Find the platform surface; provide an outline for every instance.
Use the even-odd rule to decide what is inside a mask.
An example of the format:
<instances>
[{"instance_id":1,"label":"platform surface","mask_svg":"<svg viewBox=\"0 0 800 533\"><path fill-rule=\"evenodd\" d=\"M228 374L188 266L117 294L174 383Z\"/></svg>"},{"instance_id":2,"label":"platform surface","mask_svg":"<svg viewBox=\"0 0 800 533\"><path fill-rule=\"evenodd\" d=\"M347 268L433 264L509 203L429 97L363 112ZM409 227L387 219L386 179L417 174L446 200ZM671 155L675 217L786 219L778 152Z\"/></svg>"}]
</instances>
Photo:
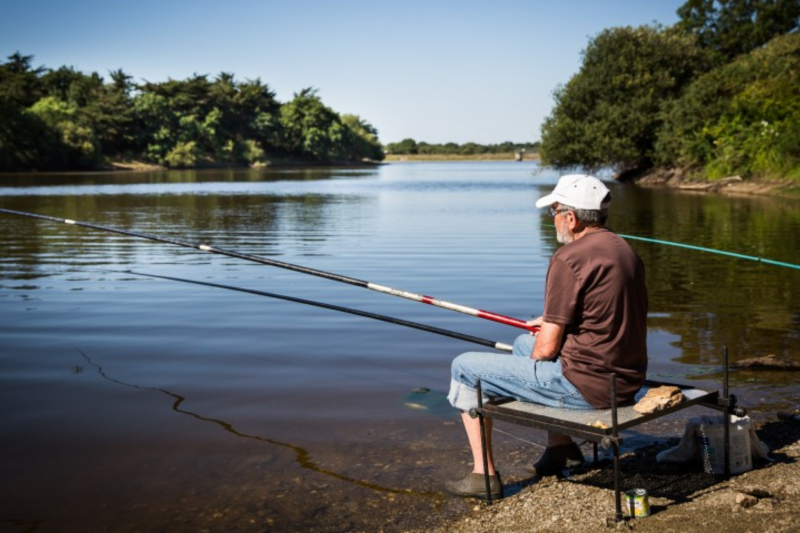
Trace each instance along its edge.
<instances>
[{"instance_id":1,"label":"platform surface","mask_svg":"<svg viewBox=\"0 0 800 533\"><path fill-rule=\"evenodd\" d=\"M514 422L541 427L546 429L571 428L599 435L607 435L612 433L612 409L575 409L550 407L539 404L506 399L500 399L484 405L483 414L491 418L505 419ZM715 403L719 392L680 387L686 399L682 403L665 410L647 414L641 414L634 410L632 405L617 408L618 429L622 430L700 403ZM641 388L635 399L637 403L651 387L659 386L659 383Z\"/></svg>"}]
</instances>

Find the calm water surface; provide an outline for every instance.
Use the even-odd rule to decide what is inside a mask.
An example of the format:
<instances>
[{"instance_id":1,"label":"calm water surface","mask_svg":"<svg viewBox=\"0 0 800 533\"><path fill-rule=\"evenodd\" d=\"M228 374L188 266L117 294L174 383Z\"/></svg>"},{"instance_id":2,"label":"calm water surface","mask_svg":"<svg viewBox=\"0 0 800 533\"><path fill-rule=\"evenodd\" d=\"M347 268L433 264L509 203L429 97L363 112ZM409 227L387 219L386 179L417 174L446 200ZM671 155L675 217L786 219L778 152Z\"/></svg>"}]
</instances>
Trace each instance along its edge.
<instances>
[{"instance_id":1,"label":"calm water surface","mask_svg":"<svg viewBox=\"0 0 800 533\"><path fill-rule=\"evenodd\" d=\"M318 308L234 292L132 275L128 270L235 285L389 315L508 343L519 332L506 326L315 277L179 247L21 217L0 214L0 438L4 451L0 469L0 525L13 531L110 529L223 530L392 530L419 524L422 516L450 516L471 506L442 494L442 481L461 475L469 465L465 440L455 414L437 400L448 384L450 360L460 352L480 348L458 340ZM68 218L213 245L358 278L520 318L540 313L546 263L557 245L550 220L532 207L534 200L552 188L558 176L531 163L407 163L364 169L188 172L51 176L1 176L0 207ZM732 360L769 353L800 360L800 271L662 245L630 240L646 264L650 294L649 340L652 377L717 386L723 347L728 346ZM620 233L708 247L800 264L800 204L791 200L690 194L612 184L611 227ZM800 403L800 387L788 373L734 373L731 387L757 419ZM507 479L525 478L523 466L538 457L541 433L501 425L496 445ZM654 423L648 434L663 436L681 433L684 419ZM408 408L409 393L418 386L433 389L424 410ZM629 443L653 438L631 433Z\"/></svg>"}]
</instances>

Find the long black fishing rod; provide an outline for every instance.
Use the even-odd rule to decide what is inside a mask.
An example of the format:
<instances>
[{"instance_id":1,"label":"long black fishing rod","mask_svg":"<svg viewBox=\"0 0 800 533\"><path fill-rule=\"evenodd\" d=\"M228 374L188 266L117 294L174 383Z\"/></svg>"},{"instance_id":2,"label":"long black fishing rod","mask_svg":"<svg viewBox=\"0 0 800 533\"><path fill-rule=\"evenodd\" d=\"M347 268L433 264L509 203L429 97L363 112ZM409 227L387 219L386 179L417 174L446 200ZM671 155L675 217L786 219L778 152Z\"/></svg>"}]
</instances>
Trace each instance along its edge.
<instances>
[{"instance_id":1,"label":"long black fishing rod","mask_svg":"<svg viewBox=\"0 0 800 533\"><path fill-rule=\"evenodd\" d=\"M434 298L430 296L421 295L350 277L283 262L262 257L219 248L204 244L191 243L157 235L140 233L101 225L73 220L0 208L0 212L73 225L171 244L241 259L267 265L312 275L365 288L379 292L463 313L535 332L540 328L529 325L523 320Z\"/></svg>"},{"instance_id":2,"label":"long black fishing rod","mask_svg":"<svg viewBox=\"0 0 800 533\"><path fill-rule=\"evenodd\" d=\"M416 329L449 337L493 348L502 351L510 352L514 349L510 345L423 324L383 315L326 303L245 288L189 279L130 271L123 271L130 274L199 285L235 291L308 305L337 311Z\"/></svg>"}]
</instances>

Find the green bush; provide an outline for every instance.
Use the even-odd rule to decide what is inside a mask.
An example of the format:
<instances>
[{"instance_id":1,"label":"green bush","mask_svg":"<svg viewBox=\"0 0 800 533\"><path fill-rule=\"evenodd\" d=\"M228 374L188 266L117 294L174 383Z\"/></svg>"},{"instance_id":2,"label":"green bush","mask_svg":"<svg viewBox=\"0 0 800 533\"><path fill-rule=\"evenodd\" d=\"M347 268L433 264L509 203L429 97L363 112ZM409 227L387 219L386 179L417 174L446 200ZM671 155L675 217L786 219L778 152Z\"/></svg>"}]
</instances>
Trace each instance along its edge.
<instances>
[{"instance_id":1,"label":"green bush","mask_svg":"<svg viewBox=\"0 0 800 533\"><path fill-rule=\"evenodd\" d=\"M800 164L800 60L800 34L791 34L774 39L764 47L742 56L733 62L718 68L697 79L680 99L666 106L662 114L664 123L656 144L656 161L661 164L677 164L688 166L704 167L709 177L716 178L734 174L745 176L792 173Z\"/></svg>"},{"instance_id":2,"label":"green bush","mask_svg":"<svg viewBox=\"0 0 800 533\"><path fill-rule=\"evenodd\" d=\"M172 168L183 168L196 166L200 158L200 153L194 140L187 142L179 142L169 152L164 159L165 164Z\"/></svg>"}]
</instances>

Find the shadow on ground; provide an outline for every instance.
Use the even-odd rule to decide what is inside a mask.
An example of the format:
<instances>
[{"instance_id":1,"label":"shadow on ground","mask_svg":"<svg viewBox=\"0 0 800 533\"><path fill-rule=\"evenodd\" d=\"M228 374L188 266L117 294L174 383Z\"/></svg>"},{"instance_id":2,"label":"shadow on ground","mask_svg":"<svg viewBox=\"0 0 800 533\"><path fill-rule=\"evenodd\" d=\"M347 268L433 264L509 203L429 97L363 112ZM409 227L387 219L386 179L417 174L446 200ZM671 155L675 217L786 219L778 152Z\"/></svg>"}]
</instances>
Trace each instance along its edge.
<instances>
[{"instance_id":1,"label":"shadow on ground","mask_svg":"<svg viewBox=\"0 0 800 533\"><path fill-rule=\"evenodd\" d=\"M724 476L704 472L703 462L699 459L680 464L656 462L656 457L660 452L678 444L679 438L671 438L665 441L650 444L622 456L620 460L621 485L623 491L635 488L644 488L651 497L669 499L676 503L689 502L694 494L707 491L725 480ZM800 424L778 420L760 425L756 431L758 437L771 449L770 456L776 463L795 463L795 459L780 451L784 447L800 442ZM571 472L573 479L579 483L613 491L614 487L613 464L611 458L604 458L595 465L590 461L581 469ZM517 494L527 487L537 483L539 478L528 478L507 486L507 495ZM768 463L762 460L754 462L754 469L764 468ZM652 511L657 512L659 507L653 507Z\"/></svg>"}]
</instances>

